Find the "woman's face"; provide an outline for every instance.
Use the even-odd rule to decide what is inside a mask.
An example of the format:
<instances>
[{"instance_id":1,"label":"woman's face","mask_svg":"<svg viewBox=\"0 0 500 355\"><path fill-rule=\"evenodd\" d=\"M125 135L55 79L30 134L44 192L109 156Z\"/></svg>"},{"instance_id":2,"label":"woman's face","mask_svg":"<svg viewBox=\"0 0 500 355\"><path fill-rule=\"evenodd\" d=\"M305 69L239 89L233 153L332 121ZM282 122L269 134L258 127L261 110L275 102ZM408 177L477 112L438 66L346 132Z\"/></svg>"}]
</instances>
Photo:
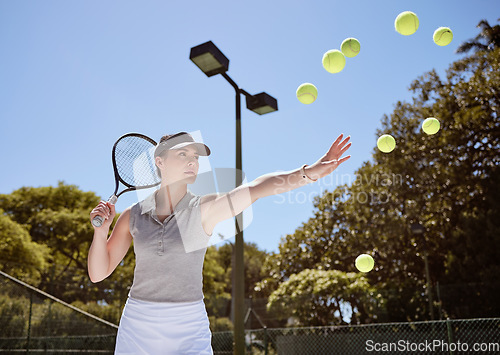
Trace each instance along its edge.
<instances>
[{"instance_id":1,"label":"woman's face","mask_svg":"<svg viewBox=\"0 0 500 355\"><path fill-rule=\"evenodd\" d=\"M193 183L196 179L199 167L199 155L197 149L191 146L187 146L180 149L168 150L163 157L157 157L157 165L161 171L162 180L166 181L170 183L184 180L188 183Z\"/></svg>"}]
</instances>

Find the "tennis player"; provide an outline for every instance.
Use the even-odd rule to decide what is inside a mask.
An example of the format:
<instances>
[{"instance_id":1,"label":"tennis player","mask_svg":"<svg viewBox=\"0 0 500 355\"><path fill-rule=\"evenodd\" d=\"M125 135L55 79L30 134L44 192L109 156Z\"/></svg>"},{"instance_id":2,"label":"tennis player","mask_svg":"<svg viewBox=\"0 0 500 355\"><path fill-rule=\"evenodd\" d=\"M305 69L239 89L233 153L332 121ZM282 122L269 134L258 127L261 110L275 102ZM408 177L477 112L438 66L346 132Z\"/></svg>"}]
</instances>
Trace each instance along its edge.
<instances>
[{"instance_id":1,"label":"tennis player","mask_svg":"<svg viewBox=\"0 0 500 355\"><path fill-rule=\"evenodd\" d=\"M238 215L258 199L292 190L330 174L351 156L341 157L350 148L349 137L344 139L342 134L334 141L327 153L310 166L306 164L295 170L265 174L227 193L199 196L192 194L186 186L195 182L199 167L199 156L210 156L210 149L205 144L197 142L186 131L162 137L155 150L155 163L161 179L160 188L144 200L133 205L122 212L109 238L108 232L115 215L115 206L102 200L90 213L91 221L97 214L105 218L101 227L94 227L94 234L88 257L88 272L92 282L98 282L109 276L125 256L133 239L136 262L133 282L121 317L116 341L115 354L194 354L199 355L212 354L210 328L202 293L202 272L207 243L216 225L220 222ZM186 252L186 245L195 245L190 252Z\"/></svg>"}]
</instances>

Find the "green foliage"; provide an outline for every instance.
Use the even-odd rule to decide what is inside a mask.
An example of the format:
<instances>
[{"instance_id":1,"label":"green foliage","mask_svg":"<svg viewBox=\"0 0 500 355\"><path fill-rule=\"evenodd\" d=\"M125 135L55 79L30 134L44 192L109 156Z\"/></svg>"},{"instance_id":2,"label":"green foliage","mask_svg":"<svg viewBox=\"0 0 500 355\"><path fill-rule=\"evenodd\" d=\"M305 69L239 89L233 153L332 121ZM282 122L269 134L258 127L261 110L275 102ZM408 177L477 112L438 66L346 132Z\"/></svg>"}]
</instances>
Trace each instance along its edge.
<instances>
[{"instance_id":1,"label":"green foliage","mask_svg":"<svg viewBox=\"0 0 500 355\"><path fill-rule=\"evenodd\" d=\"M233 244L229 242L216 247L212 246L207 249L204 265L203 273L203 277L205 301L207 312L214 320L223 319L222 323L231 312L232 302L232 296ZM245 298L252 297L259 293L255 289L257 283L264 278L264 272L261 266L264 262L267 255L265 251L259 250L256 244L252 243L245 243L244 247L245 279ZM221 331L227 329L219 329Z\"/></svg>"},{"instance_id":2,"label":"green foliage","mask_svg":"<svg viewBox=\"0 0 500 355\"><path fill-rule=\"evenodd\" d=\"M24 314L25 310L29 308L29 307L24 300L17 298L12 298L9 296L1 293L0 298L0 322L2 326L2 336L7 337L19 337L23 335L26 329L27 320Z\"/></svg>"},{"instance_id":3,"label":"green foliage","mask_svg":"<svg viewBox=\"0 0 500 355\"><path fill-rule=\"evenodd\" d=\"M397 148L389 154L383 153L374 147L373 161L364 163L356 172L356 178L351 186L341 186L318 197L314 203L315 210L312 218L282 240L279 253L268 256L264 267L269 276L256 285L263 295L268 295L286 285L286 291L292 294L302 287L295 278L304 269L346 272L354 271L354 260L360 253L369 253L375 258L375 269L366 275L369 285L384 298L383 308L374 308L373 321L402 321L429 318L423 257L425 251L429 252L429 266L435 301L437 284L441 285L442 314L453 317L499 316L500 308L495 300L498 288L487 286L497 282L497 277L500 266L500 242L499 197L498 188L500 169L500 123L498 115L500 96L500 48L485 52L480 52L451 64L444 80L434 71L425 74L413 82L410 88L414 94L413 103L397 102L392 115L383 117L381 129L376 132L376 137L388 132L396 138ZM474 296L456 297L444 294L447 285L459 283L465 285L473 282L478 286ZM429 136L421 131L421 122L428 117L437 117L441 124L441 130L435 135ZM427 229L423 236L412 235L410 224L419 222Z\"/></svg>"},{"instance_id":4,"label":"green foliage","mask_svg":"<svg viewBox=\"0 0 500 355\"><path fill-rule=\"evenodd\" d=\"M476 51L493 50L500 47L500 25L491 26L487 20L482 20L478 23L477 27L481 29L480 33L473 39L471 39L461 44L456 50L457 53L464 53L468 52L472 50Z\"/></svg>"},{"instance_id":5,"label":"green foliage","mask_svg":"<svg viewBox=\"0 0 500 355\"><path fill-rule=\"evenodd\" d=\"M87 268L87 257L94 230L89 221L89 213L98 203L100 199L92 192L83 192L75 186L60 182L57 187L23 187L8 194L0 195L0 207L4 212L0 224L9 223L4 232L0 231L0 245L4 248L18 248L19 250L2 260L7 260L10 273L31 284L69 303L79 300L85 303L97 300L102 300L107 303L111 303L117 298L125 302L133 276L134 261L129 254L110 277L98 284L94 284L89 280ZM23 255L18 242L14 243L13 239L28 241L27 236L32 240L31 244L25 244L25 255Z\"/></svg>"},{"instance_id":6,"label":"green foliage","mask_svg":"<svg viewBox=\"0 0 500 355\"><path fill-rule=\"evenodd\" d=\"M20 286L16 286L11 284L3 285L8 288L10 292L0 294L0 323L3 337L26 337L29 328L30 308L31 302L31 324L30 333L32 337L41 336L59 336L99 334L106 334L113 333L114 329L98 321L88 317L51 300L47 299L41 299L38 294L34 293L32 295ZM110 321L117 324L119 319L119 315L111 306L103 307L95 305L85 305L81 303L75 302L75 306L100 317L112 314Z\"/></svg>"},{"instance_id":7,"label":"green foliage","mask_svg":"<svg viewBox=\"0 0 500 355\"><path fill-rule=\"evenodd\" d=\"M218 318L214 316L210 316L209 318L210 324L210 328L212 332L232 331L233 329L233 325L229 318L225 317Z\"/></svg>"},{"instance_id":8,"label":"green foliage","mask_svg":"<svg viewBox=\"0 0 500 355\"><path fill-rule=\"evenodd\" d=\"M15 276L25 275L26 274L30 275L32 282L39 281L39 271L47 268L47 260L49 257L49 249L43 245L38 244L32 241L27 227L19 224L13 221L0 209L0 269Z\"/></svg>"},{"instance_id":9,"label":"green foliage","mask_svg":"<svg viewBox=\"0 0 500 355\"><path fill-rule=\"evenodd\" d=\"M217 316L226 314L226 310L231 299L231 292L229 287L230 283L230 277L224 268L223 263L220 258L221 256L218 252L215 246L210 246L207 250L204 263L203 272L203 289L205 296L205 303L208 315L217 315Z\"/></svg>"},{"instance_id":10,"label":"green foliage","mask_svg":"<svg viewBox=\"0 0 500 355\"><path fill-rule=\"evenodd\" d=\"M363 320L369 316L373 316L371 311L376 305L376 301L381 295L376 296L373 289L369 285L366 278L358 273L346 273L336 270L314 270L306 269L297 274L293 274L287 281L280 284L277 290L273 292L269 298L268 309L279 313L284 317L292 317L296 318L298 325L316 326L345 324L344 318L346 313L351 313L355 323L361 316Z\"/></svg>"}]
</instances>

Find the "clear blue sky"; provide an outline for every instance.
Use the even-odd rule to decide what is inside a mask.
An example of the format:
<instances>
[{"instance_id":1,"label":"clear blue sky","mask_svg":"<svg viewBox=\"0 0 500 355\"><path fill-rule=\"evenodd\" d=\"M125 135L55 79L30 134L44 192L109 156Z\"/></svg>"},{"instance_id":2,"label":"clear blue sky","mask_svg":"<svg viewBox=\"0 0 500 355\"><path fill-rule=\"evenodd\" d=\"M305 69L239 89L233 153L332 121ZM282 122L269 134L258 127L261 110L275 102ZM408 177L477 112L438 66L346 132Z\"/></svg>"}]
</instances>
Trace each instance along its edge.
<instances>
[{"instance_id":1,"label":"clear blue sky","mask_svg":"<svg viewBox=\"0 0 500 355\"><path fill-rule=\"evenodd\" d=\"M253 220L245 232L245 240L269 251L277 250L280 238L292 232L312 216L314 196L352 179L352 175L364 161L370 160L376 144L375 132L383 115L391 113L397 100L410 100L408 88L413 79L434 68L442 75L450 63L461 57L453 52L461 42L476 36L478 21L486 18L493 26L500 14L499 0L393 1L134 1L4 1L0 1L0 141L2 172L0 179L0 193L9 193L23 186L55 186L59 180L96 193L106 199L115 189L110 154L113 141L126 132L141 132L157 140L166 133L199 131L212 152L208 162L212 168L231 168L235 166L235 116L234 89L220 76L208 78L189 60L190 47L212 40L230 60L229 75L245 90L253 94L264 91L278 99L279 111L261 116L245 109L244 99L242 117L243 169L249 181L270 172L296 169L305 163L312 164L327 150L340 132L352 137L351 159L326 179L283 195L271 196L256 202L252 207ZM322 53L339 47L346 37L356 37L362 45L358 57L348 59L344 70L336 75L326 72L321 65ZM405 37L394 31L394 18L404 10L414 11L420 18L420 27L414 35ZM318 100L310 105L301 104L295 97L296 88L303 82L315 83L319 91ZM454 40L449 46L439 47L431 41L434 29L448 25L454 32ZM132 192L118 201L117 208L120 212L138 199Z\"/></svg>"}]
</instances>

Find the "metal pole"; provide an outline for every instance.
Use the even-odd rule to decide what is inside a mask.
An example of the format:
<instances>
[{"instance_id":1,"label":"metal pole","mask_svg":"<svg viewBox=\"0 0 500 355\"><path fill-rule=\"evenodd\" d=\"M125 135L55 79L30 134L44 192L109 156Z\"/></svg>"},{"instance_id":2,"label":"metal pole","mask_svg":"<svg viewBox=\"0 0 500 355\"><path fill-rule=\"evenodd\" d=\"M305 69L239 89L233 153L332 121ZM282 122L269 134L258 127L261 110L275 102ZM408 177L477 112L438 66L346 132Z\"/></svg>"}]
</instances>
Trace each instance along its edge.
<instances>
[{"instance_id":1,"label":"metal pole","mask_svg":"<svg viewBox=\"0 0 500 355\"><path fill-rule=\"evenodd\" d=\"M235 248L234 244L230 242L231 248L231 269L232 267L231 274L231 286L232 284L231 291L231 311L230 318L234 326L235 320L234 312L235 292Z\"/></svg>"},{"instance_id":2,"label":"metal pole","mask_svg":"<svg viewBox=\"0 0 500 355\"><path fill-rule=\"evenodd\" d=\"M438 301L438 308L439 320L442 320L442 304L440 294L440 286L438 280L436 283L436 289Z\"/></svg>"},{"instance_id":3,"label":"metal pole","mask_svg":"<svg viewBox=\"0 0 500 355\"><path fill-rule=\"evenodd\" d=\"M244 316L245 309L244 298L244 247L243 230L239 230L243 225L243 214L241 213L235 218L235 228L236 232L234 252L235 261L234 268L234 281L233 285L234 293L233 307L234 319L234 355L245 355L245 349ZM236 96L236 179L235 183L237 187L241 185L243 181L242 174L242 150L241 127L241 93L250 98L251 96L249 93L242 89L225 73L220 74L232 85L235 90Z\"/></svg>"},{"instance_id":4,"label":"metal pole","mask_svg":"<svg viewBox=\"0 0 500 355\"><path fill-rule=\"evenodd\" d=\"M244 248L243 231L238 228L243 225L242 212L236 217L235 224L235 229L237 232L235 239L235 268L234 279L235 277L234 292L235 297L234 304L234 355L245 355L244 317ZM242 153L241 130L241 98L239 88L236 91L236 183L236 187L242 185Z\"/></svg>"},{"instance_id":5,"label":"metal pole","mask_svg":"<svg viewBox=\"0 0 500 355\"><path fill-rule=\"evenodd\" d=\"M265 351L265 355L268 355L268 338L267 327L264 327L264 339Z\"/></svg>"},{"instance_id":6,"label":"metal pole","mask_svg":"<svg viewBox=\"0 0 500 355\"><path fill-rule=\"evenodd\" d=\"M455 342L454 338L454 334L453 329L451 322L449 318L447 318L446 320L448 339L448 344L450 344L450 345ZM453 355L454 353L454 352L450 350L450 355Z\"/></svg>"},{"instance_id":7,"label":"metal pole","mask_svg":"<svg viewBox=\"0 0 500 355\"><path fill-rule=\"evenodd\" d=\"M26 349L26 353L29 353L30 345L31 332L32 314L33 295L32 291L31 293L30 291L30 299L29 318L28 329L27 336Z\"/></svg>"},{"instance_id":8,"label":"metal pole","mask_svg":"<svg viewBox=\"0 0 500 355\"><path fill-rule=\"evenodd\" d=\"M424 253L425 273L426 273L427 285L427 291L429 306L430 319L432 320L434 319L433 308L433 299L431 286L431 282L429 269L428 262L428 256L427 249Z\"/></svg>"}]
</instances>

